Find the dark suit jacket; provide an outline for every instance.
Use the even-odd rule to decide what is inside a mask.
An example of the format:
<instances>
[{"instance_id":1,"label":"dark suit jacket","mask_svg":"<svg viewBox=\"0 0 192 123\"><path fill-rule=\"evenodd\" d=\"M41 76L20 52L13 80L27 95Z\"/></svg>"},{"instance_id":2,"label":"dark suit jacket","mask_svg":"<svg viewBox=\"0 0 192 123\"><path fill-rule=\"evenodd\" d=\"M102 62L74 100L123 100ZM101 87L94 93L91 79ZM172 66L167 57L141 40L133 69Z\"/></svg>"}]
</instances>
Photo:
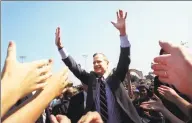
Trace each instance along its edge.
<instances>
[{"instance_id":1,"label":"dark suit jacket","mask_svg":"<svg viewBox=\"0 0 192 123\"><path fill-rule=\"evenodd\" d=\"M67 113L68 108L69 104L69 100L62 100L61 104L59 104L53 107L52 112L53 115L58 115L59 114L66 115Z\"/></svg>"},{"instance_id":2,"label":"dark suit jacket","mask_svg":"<svg viewBox=\"0 0 192 123\"><path fill-rule=\"evenodd\" d=\"M73 123L77 123L79 119L83 116L84 112L84 96L83 91L75 95L71 98L67 114L67 117L72 120L70 121Z\"/></svg>"},{"instance_id":3,"label":"dark suit jacket","mask_svg":"<svg viewBox=\"0 0 192 123\"><path fill-rule=\"evenodd\" d=\"M121 46L119 61L116 70L112 73L114 74L109 75L107 82L117 102L120 109L120 112L119 112L123 122L130 123L139 123L141 122L140 118L129 97L122 83L128 70L128 67L130 63L130 47L122 48ZM88 92L86 106L86 112L89 111L95 111L95 103L94 103L96 95L96 89L97 77L96 73L92 72L89 73L82 69L81 68L70 55L67 58L63 60L64 62L76 77L83 83L87 85L88 85Z\"/></svg>"}]
</instances>

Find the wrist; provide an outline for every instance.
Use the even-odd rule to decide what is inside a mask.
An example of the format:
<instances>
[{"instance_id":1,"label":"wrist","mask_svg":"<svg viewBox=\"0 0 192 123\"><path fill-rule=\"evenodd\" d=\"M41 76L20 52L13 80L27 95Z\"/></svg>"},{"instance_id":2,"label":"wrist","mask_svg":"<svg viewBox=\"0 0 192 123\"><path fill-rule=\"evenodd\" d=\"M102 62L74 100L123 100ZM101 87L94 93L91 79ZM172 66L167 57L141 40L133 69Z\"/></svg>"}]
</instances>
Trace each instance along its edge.
<instances>
[{"instance_id":1,"label":"wrist","mask_svg":"<svg viewBox=\"0 0 192 123\"><path fill-rule=\"evenodd\" d=\"M50 97L50 98L54 98L53 99L58 96L58 93L55 89L57 88L50 85L48 85L44 88L43 92L46 96L47 93ZM53 88L54 88L54 89L53 90Z\"/></svg>"},{"instance_id":2,"label":"wrist","mask_svg":"<svg viewBox=\"0 0 192 123\"><path fill-rule=\"evenodd\" d=\"M177 94L175 94L173 100L174 102L179 99L180 99L180 96Z\"/></svg>"},{"instance_id":3,"label":"wrist","mask_svg":"<svg viewBox=\"0 0 192 123\"><path fill-rule=\"evenodd\" d=\"M57 45L57 46L58 49L62 49L64 47L61 45Z\"/></svg>"},{"instance_id":4,"label":"wrist","mask_svg":"<svg viewBox=\"0 0 192 123\"><path fill-rule=\"evenodd\" d=\"M163 106L160 110L160 113L161 111L164 115L165 114L167 109Z\"/></svg>"},{"instance_id":5,"label":"wrist","mask_svg":"<svg viewBox=\"0 0 192 123\"><path fill-rule=\"evenodd\" d=\"M11 100L12 102L14 102L14 104L21 98L21 94L19 93L19 89L16 86L12 85L12 83L8 83L11 81L10 79L9 80L6 80L4 79L2 81L1 87L3 92L1 92L1 96L2 98L8 98L8 100L7 101L10 101ZM9 97L6 97L8 93L9 94ZM9 97L10 97L10 100L9 100ZM16 94L16 95L15 95Z\"/></svg>"},{"instance_id":6,"label":"wrist","mask_svg":"<svg viewBox=\"0 0 192 123\"><path fill-rule=\"evenodd\" d=\"M56 93L53 89L49 88L43 88L45 89L41 92L44 94L41 94L46 96L47 94L51 100L55 98L56 96L57 98Z\"/></svg>"},{"instance_id":7,"label":"wrist","mask_svg":"<svg viewBox=\"0 0 192 123\"><path fill-rule=\"evenodd\" d=\"M126 34L126 29L124 28L119 30L120 34L120 36L125 36Z\"/></svg>"},{"instance_id":8,"label":"wrist","mask_svg":"<svg viewBox=\"0 0 192 123\"><path fill-rule=\"evenodd\" d=\"M120 31L120 36L126 36L126 32L124 31Z\"/></svg>"}]
</instances>

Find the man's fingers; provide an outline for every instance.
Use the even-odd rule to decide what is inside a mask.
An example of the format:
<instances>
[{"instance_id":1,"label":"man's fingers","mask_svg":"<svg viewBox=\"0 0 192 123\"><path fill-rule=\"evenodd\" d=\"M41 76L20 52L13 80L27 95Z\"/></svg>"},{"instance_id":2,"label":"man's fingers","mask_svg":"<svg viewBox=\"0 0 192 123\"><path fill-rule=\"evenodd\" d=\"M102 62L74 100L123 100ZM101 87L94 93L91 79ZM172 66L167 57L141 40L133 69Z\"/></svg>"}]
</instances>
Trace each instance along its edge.
<instances>
[{"instance_id":1,"label":"man's fingers","mask_svg":"<svg viewBox=\"0 0 192 123\"><path fill-rule=\"evenodd\" d=\"M127 17L127 13L126 11L124 19L128 18Z\"/></svg>"},{"instance_id":2,"label":"man's fingers","mask_svg":"<svg viewBox=\"0 0 192 123\"><path fill-rule=\"evenodd\" d=\"M145 105L150 104L150 102L142 102L141 105Z\"/></svg>"},{"instance_id":3,"label":"man's fingers","mask_svg":"<svg viewBox=\"0 0 192 123\"><path fill-rule=\"evenodd\" d=\"M68 69L65 69L65 70L61 72L62 80L65 81L65 84L68 84L68 80L67 82L68 78Z\"/></svg>"},{"instance_id":4,"label":"man's fingers","mask_svg":"<svg viewBox=\"0 0 192 123\"><path fill-rule=\"evenodd\" d=\"M32 64L39 68L40 68L47 65L52 63L54 61L50 59L48 60L40 60L32 62Z\"/></svg>"},{"instance_id":5,"label":"man's fingers","mask_svg":"<svg viewBox=\"0 0 192 123\"><path fill-rule=\"evenodd\" d=\"M160 39L159 44L165 52L170 53L171 53L171 49L172 51L173 45L171 43L163 41L161 41Z\"/></svg>"},{"instance_id":6,"label":"man's fingers","mask_svg":"<svg viewBox=\"0 0 192 123\"><path fill-rule=\"evenodd\" d=\"M60 27L56 28L58 29L58 34L60 34Z\"/></svg>"},{"instance_id":7,"label":"man's fingers","mask_svg":"<svg viewBox=\"0 0 192 123\"><path fill-rule=\"evenodd\" d=\"M168 89L170 89L170 87L163 85L161 85L160 88L163 88L167 90Z\"/></svg>"},{"instance_id":8,"label":"man's fingers","mask_svg":"<svg viewBox=\"0 0 192 123\"><path fill-rule=\"evenodd\" d=\"M82 122L85 123L90 123L93 119L94 116L90 115L87 115L84 121Z\"/></svg>"},{"instance_id":9,"label":"man's fingers","mask_svg":"<svg viewBox=\"0 0 192 123\"><path fill-rule=\"evenodd\" d=\"M119 18L119 14L120 13L116 12L117 17L117 21Z\"/></svg>"},{"instance_id":10,"label":"man's fingers","mask_svg":"<svg viewBox=\"0 0 192 123\"><path fill-rule=\"evenodd\" d=\"M149 109L150 105L151 104L143 104L143 102L140 106L141 108L149 110L150 108Z\"/></svg>"},{"instance_id":11,"label":"man's fingers","mask_svg":"<svg viewBox=\"0 0 192 123\"><path fill-rule=\"evenodd\" d=\"M116 23L111 21L111 23L114 24L112 25L116 27Z\"/></svg>"},{"instance_id":12,"label":"man's fingers","mask_svg":"<svg viewBox=\"0 0 192 123\"><path fill-rule=\"evenodd\" d=\"M60 41L60 27L57 27L55 35L55 39L58 44L58 41Z\"/></svg>"},{"instance_id":13,"label":"man's fingers","mask_svg":"<svg viewBox=\"0 0 192 123\"><path fill-rule=\"evenodd\" d=\"M164 71L153 71L154 74L161 77L168 78L168 72Z\"/></svg>"},{"instance_id":14,"label":"man's fingers","mask_svg":"<svg viewBox=\"0 0 192 123\"><path fill-rule=\"evenodd\" d=\"M170 82L169 78L160 76L159 75L159 79L161 82L170 83Z\"/></svg>"},{"instance_id":15,"label":"man's fingers","mask_svg":"<svg viewBox=\"0 0 192 123\"><path fill-rule=\"evenodd\" d=\"M61 34L60 33L60 27L57 27L56 32L57 35Z\"/></svg>"},{"instance_id":16,"label":"man's fingers","mask_svg":"<svg viewBox=\"0 0 192 123\"><path fill-rule=\"evenodd\" d=\"M56 117L58 122L61 123L71 123L70 119L66 116L64 115L57 115Z\"/></svg>"},{"instance_id":17,"label":"man's fingers","mask_svg":"<svg viewBox=\"0 0 192 123\"><path fill-rule=\"evenodd\" d=\"M163 91L159 90L158 89L159 94L164 97L165 95L165 93Z\"/></svg>"},{"instance_id":18,"label":"man's fingers","mask_svg":"<svg viewBox=\"0 0 192 123\"><path fill-rule=\"evenodd\" d=\"M164 70L162 71L167 71L169 69L167 65L161 64L152 64L151 68L155 71Z\"/></svg>"},{"instance_id":19,"label":"man's fingers","mask_svg":"<svg viewBox=\"0 0 192 123\"><path fill-rule=\"evenodd\" d=\"M83 115L78 122L79 123L83 123L83 122L85 119L86 115Z\"/></svg>"},{"instance_id":20,"label":"man's fingers","mask_svg":"<svg viewBox=\"0 0 192 123\"><path fill-rule=\"evenodd\" d=\"M59 123L54 115L50 115L50 118L49 116L51 123Z\"/></svg>"},{"instance_id":21,"label":"man's fingers","mask_svg":"<svg viewBox=\"0 0 192 123\"><path fill-rule=\"evenodd\" d=\"M153 97L157 100L160 100L158 96L154 94L153 93Z\"/></svg>"},{"instance_id":22,"label":"man's fingers","mask_svg":"<svg viewBox=\"0 0 192 123\"><path fill-rule=\"evenodd\" d=\"M167 89L166 88L158 87L159 90L163 91L167 91Z\"/></svg>"},{"instance_id":23,"label":"man's fingers","mask_svg":"<svg viewBox=\"0 0 192 123\"><path fill-rule=\"evenodd\" d=\"M69 69L67 68L69 67L64 67L64 68L61 72L62 75L67 75L68 76Z\"/></svg>"},{"instance_id":24,"label":"man's fingers","mask_svg":"<svg viewBox=\"0 0 192 123\"><path fill-rule=\"evenodd\" d=\"M43 83L39 83L35 86L35 90L43 89L48 83L46 82L41 82Z\"/></svg>"},{"instance_id":25,"label":"man's fingers","mask_svg":"<svg viewBox=\"0 0 192 123\"><path fill-rule=\"evenodd\" d=\"M78 123L88 123L96 121L95 122L97 121L97 123L100 122L98 123L103 123L102 119L101 118L101 117L98 112L88 112L87 114L82 117L81 118Z\"/></svg>"},{"instance_id":26,"label":"man's fingers","mask_svg":"<svg viewBox=\"0 0 192 123\"><path fill-rule=\"evenodd\" d=\"M123 18L123 12L124 11L120 10L119 11L120 18Z\"/></svg>"},{"instance_id":27,"label":"man's fingers","mask_svg":"<svg viewBox=\"0 0 192 123\"><path fill-rule=\"evenodd\" d=\"M168 62L168 60L171 55L169 54L164 54L166 55L161 55L157 57L154 58L154 62L157 63L166 65Z\"/></svg>"},{"instance_id":28,"label":"man's fingers","mask_svg":"<svg viewBox=\"0 0 192 123\"><path fill-rule=\"evenodd\" d=\"M16 44L14 42L10 41L8 46L7 53L7 59L15 59L16 61Z\"/></svg>"},{"instance_id":29,"label":"man's fingers","mask_svg":"<svg viewBox=\"0 0 192 123\"><path fill-rule=\"evenodd\" d=\"M48 65L38 69L39 73L39 75L43 75L50 71L51 71L52 65L50 65L52 64Z\"/></svg>"},{"instance_id":30,"label":"man's fingers","mask_svg":"<svg viewBox=\"0 0 192 123\"><path fill-rule=\"evenodd\" d=\"M45 74L40 76L38 82L39 83L41 83L47 80L47 79L53 75L51 74L53 73L49 72Z\"/></svg>"}]
</instances>

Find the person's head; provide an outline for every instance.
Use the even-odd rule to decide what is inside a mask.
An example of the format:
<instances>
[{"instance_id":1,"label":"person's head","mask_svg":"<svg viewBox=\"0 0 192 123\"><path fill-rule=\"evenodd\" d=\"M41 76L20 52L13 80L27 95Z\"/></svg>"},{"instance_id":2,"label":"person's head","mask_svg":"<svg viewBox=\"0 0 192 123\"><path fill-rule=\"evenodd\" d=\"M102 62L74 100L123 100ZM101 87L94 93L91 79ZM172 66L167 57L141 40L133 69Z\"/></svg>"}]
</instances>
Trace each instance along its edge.
<instances>
[{"instance_id":1,"label":"person's head","mask_svg":"<svg viewBox=\"0 0 192 123\"><path fill-rule=\"evenodd\" d=\"M58 99L62 99L64 97L63 94L63 93L59 95L58 98Z\"/></svg>"},{"instance_id":2,"label":"person's head","mask_svg":"<svg viewBox=\"0 0 192 123\"><path fill-rule=\"evenodd\" d=\"M135 89L134 91L133 89L134 99L139 99L140 98L140 94L138 89Z\"/></svg>"},{"instance_id":3,"label":"person's head","mask_svg":"<svg viewBox=\"0 0 192 123\"><path fill-rule=\"evenodd\" d=\"M64 98L67 100L69 100L73 95L74 90L73 87L68 87L70 88L67 88L66 92L64 94Z\"/></svg>"},{"instance_id":4,"label":"person's head","mask_svg":"<svg viewBox=\"0 0 192 123\"><path fill-rule=\"evenodd\" d=\"M147 98L148 96L147 88L143 85L140 85L138 88L138 89L140 93L140 98L143 99Z\"/></svg>"},{"instance_id":5,"label":"person's head","mask_svg":"<svg viewBox=\"0 0 192 123\"><path fill-rule=\"evenodd\" d=\"M94 72L98 74L98 75L102 75L106 72L108 68L109 62L106 56L102 53L95 53L93 56L93 62Z\"/></svg>"},{"instance_id":6,"label":"person's head","mask_svg":"<svg viewBox=\"0 0 192 123\"><path fill-rule=\"evenodd\" d=\"M83 84L81 86L80 84L77 88L79 92L84 91L86 91L87 93L88 89L87 85Z\"/></svg>"}]
</instances>

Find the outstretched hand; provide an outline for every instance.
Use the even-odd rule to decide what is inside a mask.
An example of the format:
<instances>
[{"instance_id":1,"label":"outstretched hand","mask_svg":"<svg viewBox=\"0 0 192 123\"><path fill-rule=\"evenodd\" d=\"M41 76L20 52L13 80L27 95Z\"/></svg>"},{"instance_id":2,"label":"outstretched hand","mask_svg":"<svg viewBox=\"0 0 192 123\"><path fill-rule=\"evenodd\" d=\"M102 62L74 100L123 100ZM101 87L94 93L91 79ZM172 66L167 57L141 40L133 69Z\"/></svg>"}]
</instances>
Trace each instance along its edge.
<instances>
[{"instance_id":1,"label":"outstretched hand","mask_svg":"<svg viewBox=\"0 0 192 123\"><path fill-rule=\"evenodd\" d=\"M58 48L62 48L63 47L62 44L61 40L60 27L57 27L55 34L55 43Z\"/></svg>"},{"instance_id":2,"label":"outstretched hand","mask_svg":"<svg viewBox=\"0 0 192 123\"><path fill-rule=\"evenodd\" d=\"M51 123L71 123L70 119L64 115L60 115L54 116L55 115L50 115L50 119Z\"/></svg>"},{"instance_id":3,"label":"outstretched hand","mask_svg":"<svg viewBox=\"0 0 192 123\"><path fill-rule=\"evenodd\" d=\"M179 96L175 90L167 86L161 85L162 86L158 87L158 91L160 94L161 95L167 99L168 100L172 102L174 102L175 99Z\"/></svg>"},{"instance_id":4,"label":"outstretched hand","mask_svg":"<svg viewBox=\"0 0 192 123\"><path fill-rule=\"evenodd\" d=\"M2 74L2 79L6 81L6 84L18 91L19 98L21 98L35 90L44 88L45 87L47 83L46 80L52 75L51 71L52 65L52 59L40 60L27 63L19 63L17 60L16 55L16 45L14 42L10 42L7 51L7 57L5 61L5 63Z\"/></svg>"},{"instance_id":5,"label":"outstretched hand","mask_svg":"<svg viewBox=\"0 0 192 123\"><path fill-rule=\"evenodd\" d=\"M161 111L164 109L164 106L161 100L155 95L154 94L154 98L157 100L151 100L147 102L143 102L140 106L142 108L148 110Z\"/></svg>"},{"instance_id":6,"label":"outstretched hand","mask_svg":"<svg viewBox=\"0 0 192 123\"><path fill-rule=\"evenodd\" d=\"M180 92L190 96L190 93L192 93L192 89L190 88L192 85L191 81L192 79L191 72L192 74L192 56L190 52L184 47L180 45L176 45L168 42L162 41L159 42L160 45L168 54L157 56L159 57L154 58L155 65L154 63L152 66L153 71L154 69L154 74L158 76L160 81L168 83L175 86Z\"/></svg>"},{"instance_id":7,"label":"outstretched hand","mask_svg":"<svg viewBox=\"0 0 192 123\"><path fill-rule=\"evenodd\" d=\"M125 22L127 15L127 11L124 16L123 14L123 11L122 10L118 10L120 11L116 13L117 15L117 22L115 23L116 22L111 22L114 26L115 27L119 30L121 36L122 34L122 36L126 35L126 22Z\"/></svg>"},{"instance_id":8,"label":"outstretched hand","mask_svg":"<svg viewBox=\"0 0 192 123\"><path fill-rule=\"evenodd\" d=\"M102 119L99 113L97 112L88 112L86 115L82 116L78 122L79 123L103 123Z\"/></svg>"}]
</instances>

